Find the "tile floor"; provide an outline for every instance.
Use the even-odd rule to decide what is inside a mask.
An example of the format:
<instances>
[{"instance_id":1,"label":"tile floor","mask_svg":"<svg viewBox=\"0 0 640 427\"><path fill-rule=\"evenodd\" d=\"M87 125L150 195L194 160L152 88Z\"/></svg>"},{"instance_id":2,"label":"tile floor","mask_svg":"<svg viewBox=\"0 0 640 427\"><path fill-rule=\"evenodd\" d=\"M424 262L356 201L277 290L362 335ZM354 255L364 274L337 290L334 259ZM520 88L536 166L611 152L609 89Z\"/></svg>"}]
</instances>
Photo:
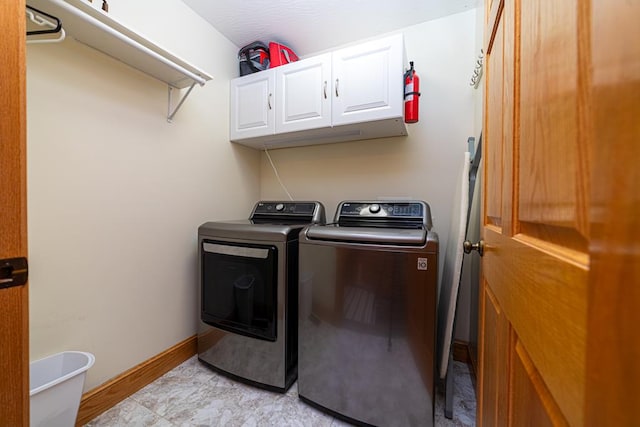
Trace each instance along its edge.
<instances>
[{"instance_id":1,"label":"tile floor","mask_svg":"<svg viewBox=\"0 0 640 427\"><path fill-rule=\"evenodd\" d=\"M296 382L286 394L270 392L234 381L213 371L200 363L194 356L88 423L87 427L108 426L152 426L167 427L216 426L290 426L345 427L350 425L299 401ZM454 418L450 420L444 417L444 395L439 391L436 397L435 426L474 426L476 403L474 388L468 365L454 361Z\"/></svg>"}]
</instances>

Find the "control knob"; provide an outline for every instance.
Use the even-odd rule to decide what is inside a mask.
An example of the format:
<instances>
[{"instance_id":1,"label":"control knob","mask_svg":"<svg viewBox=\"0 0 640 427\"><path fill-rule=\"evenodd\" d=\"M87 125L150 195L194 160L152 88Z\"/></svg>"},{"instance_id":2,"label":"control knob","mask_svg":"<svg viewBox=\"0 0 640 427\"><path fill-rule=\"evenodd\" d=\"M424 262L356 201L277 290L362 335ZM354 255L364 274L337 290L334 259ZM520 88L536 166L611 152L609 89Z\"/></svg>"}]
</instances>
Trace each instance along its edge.
<instances>
[{"instance_id":1,"label":"control knob","mask_svg":"<svg viewBox=\"0 0 640 427\"><path fill-rule=\"evenodd\" d=\"M284 208L285 207L284 204L280 203L277 203L275 207L277 211L282 211Z\"/></svg>"},{"instance_id":2,"label":"control knob","mask_svg":"<svg viewBox=\"0 0 640 427\"><path fill-rule=\"evenodd\" d=\"M369 207L369 211L374 214L379 212L380 210L380 205L378 204L371 204Z\"/></svg>"}]
</instances>

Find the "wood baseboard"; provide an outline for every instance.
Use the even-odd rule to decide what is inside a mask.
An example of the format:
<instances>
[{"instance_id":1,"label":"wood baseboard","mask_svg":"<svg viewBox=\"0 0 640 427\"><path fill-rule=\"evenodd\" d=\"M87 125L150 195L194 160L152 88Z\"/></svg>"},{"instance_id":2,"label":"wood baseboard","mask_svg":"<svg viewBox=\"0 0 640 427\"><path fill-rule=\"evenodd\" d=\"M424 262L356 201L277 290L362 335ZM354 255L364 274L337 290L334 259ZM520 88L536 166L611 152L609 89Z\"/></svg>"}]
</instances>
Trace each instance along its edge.
<instances>
[{"instance_id":1,"label":"wood baseboard","mask_svg":"<svg viewBox=\"0 0 640 427\"><path fill-rule=\"evenodd\" d=\"M77 427L85 424L161 376L197 353L196 335L194 335L148 360L143 362L103 384L89 391L82 396L76 422Z\"/></svg>"},{"instance_id":2,"label":"wood baseboard","mask_svg":"<svg viewBox=\"0 0 640 427\"><path fill-rule=\"evenodd\" d=\"M468 348L471 361L471 364L473 371L474 376L477 378L478 372L478 354L477 347L473 346L469 346Z\"/></svg>"},{"instance_id":3,"label":"wood baseboard","mask_svg":"<svg viewBox=\"0 0 640 427\"><path fill-rule=\"evenodd\" d=\"M457 340L454 340L452 347L453 357L454 360L466 363L471 366L472 373L473 377L477 378L478 368L478 360L477 347L470 343Z\"/></svg>"},{"instance_id":4,"label":"wood baseboard","mask_svg":"<svg viewBox=\"0 0 640 427\"><path fill-rule=\"evenodd\" d=\"M471 364L472 360L470 354L469 343L457 340L454 340L452 347L453 356L453 360Z\"/></svg>"}]
</instances>

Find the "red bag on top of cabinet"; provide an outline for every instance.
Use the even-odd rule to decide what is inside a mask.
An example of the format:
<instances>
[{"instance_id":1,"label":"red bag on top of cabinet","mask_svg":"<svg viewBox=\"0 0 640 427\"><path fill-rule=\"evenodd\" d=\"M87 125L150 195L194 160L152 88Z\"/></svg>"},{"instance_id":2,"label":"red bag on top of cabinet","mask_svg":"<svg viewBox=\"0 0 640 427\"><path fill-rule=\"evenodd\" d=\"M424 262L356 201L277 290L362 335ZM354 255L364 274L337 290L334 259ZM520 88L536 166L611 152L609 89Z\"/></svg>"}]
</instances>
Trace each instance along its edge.
<instances>
[{"instance_id":1,"label":"red bag on top of cabinet","mask_svg":"<svg viewBox=\"0 0 640 427\"><path fill-rule=\"evenodd\" d=\"M270 42L269 45L270 64L269 68L272 68L292 62L298 61L298 56L288 47L282 44L275 42Z\"/></svg>"}]
</instances>

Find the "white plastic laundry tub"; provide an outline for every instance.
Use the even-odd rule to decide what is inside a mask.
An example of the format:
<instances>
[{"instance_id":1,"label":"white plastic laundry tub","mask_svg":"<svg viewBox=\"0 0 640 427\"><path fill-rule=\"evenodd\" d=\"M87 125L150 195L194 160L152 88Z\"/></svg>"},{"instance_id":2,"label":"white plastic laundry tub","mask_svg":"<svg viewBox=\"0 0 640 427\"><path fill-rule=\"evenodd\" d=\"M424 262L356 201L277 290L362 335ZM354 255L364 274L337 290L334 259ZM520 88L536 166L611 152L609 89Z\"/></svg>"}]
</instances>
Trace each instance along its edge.
<instances>
[{"instance_id":1,"label":"white plastic laundry tub","mask_svg":"<svg viewBox=\"0 0 640 427\"><path fill-rule=\"evenodd\" d=\"M95 363L95 356L90 353L75 351L66 351L30 363L30 427L42 426L53 427L74 427L82 393L86 371Z\"/></svg>"}]
</instances>

